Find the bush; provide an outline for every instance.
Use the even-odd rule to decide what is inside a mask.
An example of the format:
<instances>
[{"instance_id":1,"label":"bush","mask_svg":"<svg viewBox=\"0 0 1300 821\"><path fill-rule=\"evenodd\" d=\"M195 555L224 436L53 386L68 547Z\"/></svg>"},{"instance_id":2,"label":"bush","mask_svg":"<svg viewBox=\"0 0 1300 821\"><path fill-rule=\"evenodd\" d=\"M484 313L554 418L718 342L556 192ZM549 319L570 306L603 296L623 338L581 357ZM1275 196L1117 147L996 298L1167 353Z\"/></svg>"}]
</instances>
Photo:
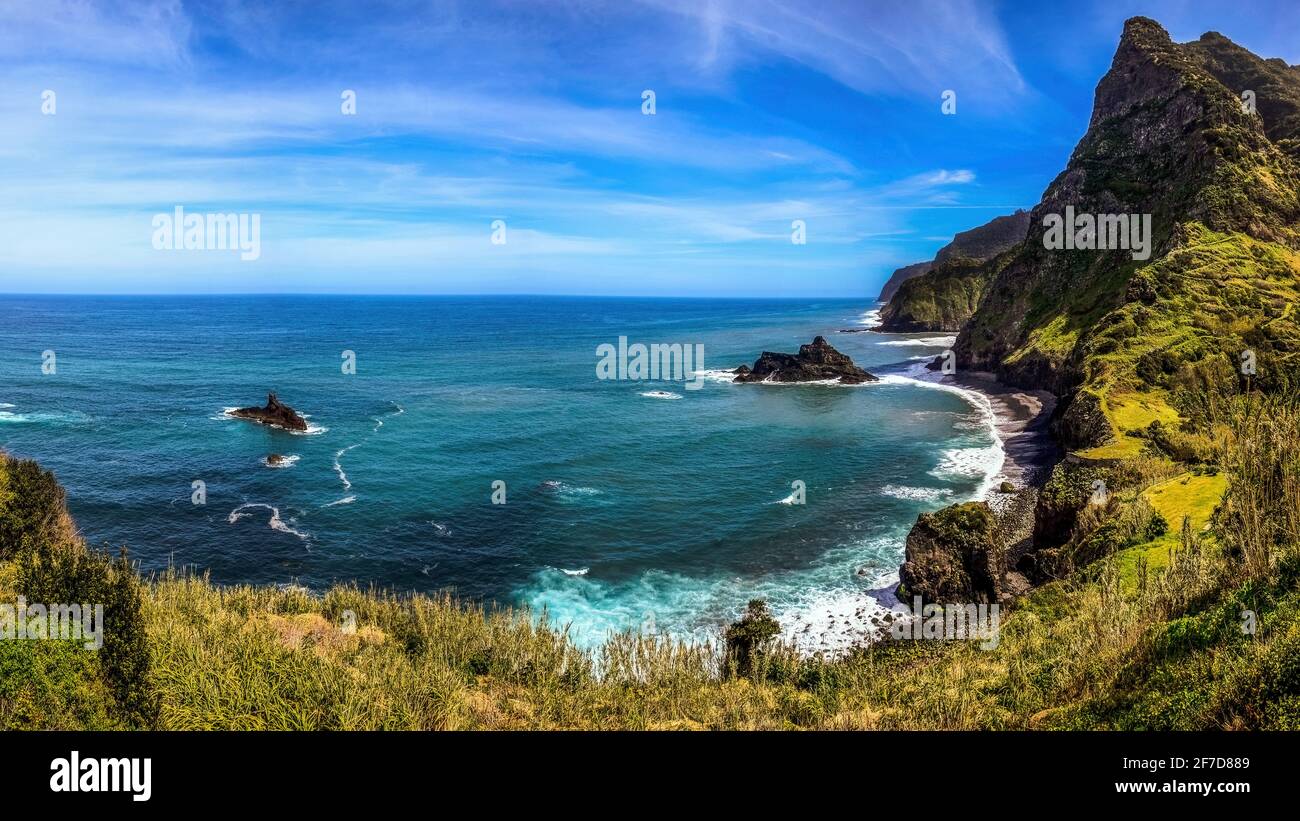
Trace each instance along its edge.
<instances>
[{"instance_id":1,"label":"bush","mask_svg":"<svg viewBox=\"0 0 1300 821\"><path fill-rule=\"evenodd\" d=\"M740 620L727 627L724 636L728 666L733 669L735 674L742 677L751 677L776 637L780 632L780 625L770 614L766 602L760 598L748 602L747 610Z\"/></svg>"},{"instance_id":2,"label":"bush","mask_svg":"<svg viewBox=\"0 0 1300 821\"><path fill-rule=\"evenodd\" d=\"M51 472L43 469L33 460L12 460L0 453L0 559L12 558L22 550L58 540L64 530L65 509L65 492Z\"/></svg>"}]
</instances>

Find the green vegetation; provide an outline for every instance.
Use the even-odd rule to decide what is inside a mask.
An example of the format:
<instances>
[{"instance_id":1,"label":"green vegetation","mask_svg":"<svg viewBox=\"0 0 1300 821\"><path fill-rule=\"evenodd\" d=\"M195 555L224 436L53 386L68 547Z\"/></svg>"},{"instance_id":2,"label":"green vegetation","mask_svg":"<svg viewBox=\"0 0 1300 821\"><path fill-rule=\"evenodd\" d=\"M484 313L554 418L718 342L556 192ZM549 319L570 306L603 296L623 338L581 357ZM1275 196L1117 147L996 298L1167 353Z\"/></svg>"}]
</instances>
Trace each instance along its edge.
<instances>
[{"instance_id":1,"label":"green vegetation","mask_svg":"<svg viewBox=\"0 0 1300 821\"><path fill-rule=\"evenodd\" d=\"M216 584L179 569L141 580L126 559L87 549L66 512L63 489L38 465L0 455L0 601L104 602L105 644L95 652L74 641L0 641L0 728L323 729L411 728L749 729L1300 728L1300 284L1300 72L1253 56L1214 34L1180 47L1152 20L1129 20L1113 70L1099 83L1093 124L1036 212L1152 213L1154 254L1048 252L1034 235L987 263L955 255L901 288L888 307L905 321L963 327L955 349L963 366L993 370L1009 383L1053 390L1064 399L1054 430L1071 454L1056 467L1038 495L1032 551L1015 559L1038 586L1003 615L996 649L977 641L883 641L835 660L801 657L778 639L779 627L759 600L712 644L686 644L630 633L615 635L594 651L576 647L545 615L346 585L324 593ZM958 548L962 568L917 563L915 579L975 586L968 557L1002 561L987 508L965 504L925 517L918 536ZM1271 89L1257 116L1242 110L1235 88Z\"/></svg>"},{"instance_id":2,"label":"green vegetation","mask_svg":"<svg viewBox=\"0 0 1300 821\"><path fill-rule=\"evenodd\" d=\"M987 261L958 257L937 265L927 272L901 283L891 299L881 312L882 329L891 332L959 331L976 311L987 285L1009 257L1000 257Z\"/></svg>"},{"instance_id":3,"label":"green vegetation","mask_svg":"<svg viewBox=\"0 0 1300 821\"><path fill-rule=\"evenodd\" d=\"M24 559L27 532L12 525L66 520L60 492L33 499L7 494L0 591L3 601L53 582L52 562L105 593L115 611L138 605L139 620L110 617L104 648L97 653L71 641L0 642L0 727L237 729L490 728L689 729L823 728L1300 727L1300 681L1293 664L1300 641L1300 409L1252 395L1214 408L1216 467L1183 470L1163 456L1107 472L1118 490L1096 521L1078 525L1073 546L1083 545L1105 524L1126 520L1107 550L1066 577L1039 587L1004 616L998 649L982 650L979 642L888 641L838 660L799 657L776 639L776 624L757 601L718 645L689 645L625 633L590 651L575 647L559 627L525 612L479 607L452 599L337 587L318 597L296 589L214 585L204 577L173 571L139 582L120 563L86 550L69 528L55 529L73 541ZM5 457L0 462L0 487L32 471L33 465ZM1242 633L1243 609L1256 613L1256 633Z\"/></svg>"}]
</instances>

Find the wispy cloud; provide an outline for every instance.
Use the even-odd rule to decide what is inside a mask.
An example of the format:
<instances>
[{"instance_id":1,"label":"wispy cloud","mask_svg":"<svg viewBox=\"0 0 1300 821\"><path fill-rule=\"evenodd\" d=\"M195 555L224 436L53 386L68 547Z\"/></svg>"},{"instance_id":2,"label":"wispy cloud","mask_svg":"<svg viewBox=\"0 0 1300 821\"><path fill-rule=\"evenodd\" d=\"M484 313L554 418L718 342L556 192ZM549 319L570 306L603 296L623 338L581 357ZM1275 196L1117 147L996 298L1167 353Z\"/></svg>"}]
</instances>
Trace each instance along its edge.
<instances>
[{"instance_id":1,"label":"wispy cloud","mask_svg":"<svg viewBox=\"0 0 1300 821\"><path fill-rule=\"evenodd\" d=\"M995 21L981 9L919 6L865 13L851 3L802 8L770 2L565 3L548 6L398 2L375 11L327 0L308 8L228 1L206 4L153 0L119 6L85 0L19 1L0 10L0 115L7 123L0 150L8 196L0 206L0 242L8 250L0 290L257 290L268 286L296 289L522 290L510 278L530 277L528 290L656 292L749 289L769 275L810 292L867 291L862 274L923 254L934 228L917 232L915 211L964 204L977 174L930 151L907 157L863 150L849 120L806 121L805 107L746 90L749 73L759 66L790 78L792 101L835 87L863 102L922 93L928 101L952 78L1019 86ZM230 255L163 253L149 246L151 216L179 205L194 210L261 214L263 254L253 266ZM489 224L505 219L511 240L503 247L488 242ZM41 114L39 94L48 88L58 95L57 115ZM642 113L641 92L650 87L660 94L656 113ZM808 244L790 243L793 221L806 223ZM356 115L341 112L343 89L356 92Z\"/></svg>"},{"instance_id":2,"label":"wispy cloud","mask_svg":"<svg viewBox=\"0 0 1300 821\"><path fill-rule=\"evenodd\" d=\"M1002 98L1020 94L1026 87L991 6L968 0L925 0L903 3L800 3L769 0L641 0L694 20L700 29L699 65L708 68L755 61L755 54L777 54L827 74L848 87L866 93L938 95L940 90L959 87Z\"/></svg>"},{"instance_id":3,"label":"wispy cloud","mask_svg":"<svg viewBox=\"0 0 1300 821\"><path fill-rule=\"evenodd\" d=\"M8 61L25 60L46 63L68 60L136 66L173 67L188 63L188 42L191 32L190 21L180 0L143 0L127 3L96 3L83 0L42 0L31 2L19 1L0 4L0 59Z\"/></svg>"}]
</instances>

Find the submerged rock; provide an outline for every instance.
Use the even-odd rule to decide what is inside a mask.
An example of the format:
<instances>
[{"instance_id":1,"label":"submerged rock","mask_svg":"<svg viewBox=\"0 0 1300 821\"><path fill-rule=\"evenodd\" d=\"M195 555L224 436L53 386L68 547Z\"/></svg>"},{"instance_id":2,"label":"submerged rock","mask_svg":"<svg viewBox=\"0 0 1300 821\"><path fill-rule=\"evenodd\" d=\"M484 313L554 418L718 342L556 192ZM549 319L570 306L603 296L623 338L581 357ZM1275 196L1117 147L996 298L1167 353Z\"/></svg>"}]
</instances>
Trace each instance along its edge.
<instances>
[{"instance_id":1,"label":"submerged rock","mask_svg":"<svg viewBox=\"0 0 1300 821\"><path fill-rule=\"evenodd\" d=\"M267 404L263 407L249 407L236 409L230 412L230 416L254 421L271 426L296 431L306 431L308 427L306 420L292 408L280 402L274 392L268 393Z\"/></svg>"},{"instance_id":2,"label":"submerged rock","mask_svg":"<svg viewBox=\"0 0 1300 821\"><path fill-rule=\"evenodd\" d=\"M743 365L735 370L734 382L761 382L766 381L786 383L837 380L843 384L856 384L878 381L878 378L854 364L848 356L838 351L819 335L809 344L801 345L798 354L792 354L764 351L751 369Z\"/></svg>"}]
</instances>

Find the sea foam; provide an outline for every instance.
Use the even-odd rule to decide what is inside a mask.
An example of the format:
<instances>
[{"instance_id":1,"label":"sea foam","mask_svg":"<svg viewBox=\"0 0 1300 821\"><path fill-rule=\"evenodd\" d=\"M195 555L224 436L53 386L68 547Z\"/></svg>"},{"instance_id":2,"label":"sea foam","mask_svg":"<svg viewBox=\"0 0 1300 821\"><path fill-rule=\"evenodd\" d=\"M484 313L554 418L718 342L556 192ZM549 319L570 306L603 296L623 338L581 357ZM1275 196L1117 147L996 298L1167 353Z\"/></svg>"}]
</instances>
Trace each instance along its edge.
<instances>
[{"instance_id":1,"label":"sea foam","mask_svg":"<svg viewBox=\"0 0 1300 821\"><path fill-rule=\"evenodd\" d=\"M271 516L267 524L274 530L296 536L305 542L311 538L309 534L295 529L282 520L280 511L277 507L263 503L245 503L234 509L228 516L228 523L233 524L251 515L242 511L258 508L271 511Z\"/></svg>"}]
</instances>

